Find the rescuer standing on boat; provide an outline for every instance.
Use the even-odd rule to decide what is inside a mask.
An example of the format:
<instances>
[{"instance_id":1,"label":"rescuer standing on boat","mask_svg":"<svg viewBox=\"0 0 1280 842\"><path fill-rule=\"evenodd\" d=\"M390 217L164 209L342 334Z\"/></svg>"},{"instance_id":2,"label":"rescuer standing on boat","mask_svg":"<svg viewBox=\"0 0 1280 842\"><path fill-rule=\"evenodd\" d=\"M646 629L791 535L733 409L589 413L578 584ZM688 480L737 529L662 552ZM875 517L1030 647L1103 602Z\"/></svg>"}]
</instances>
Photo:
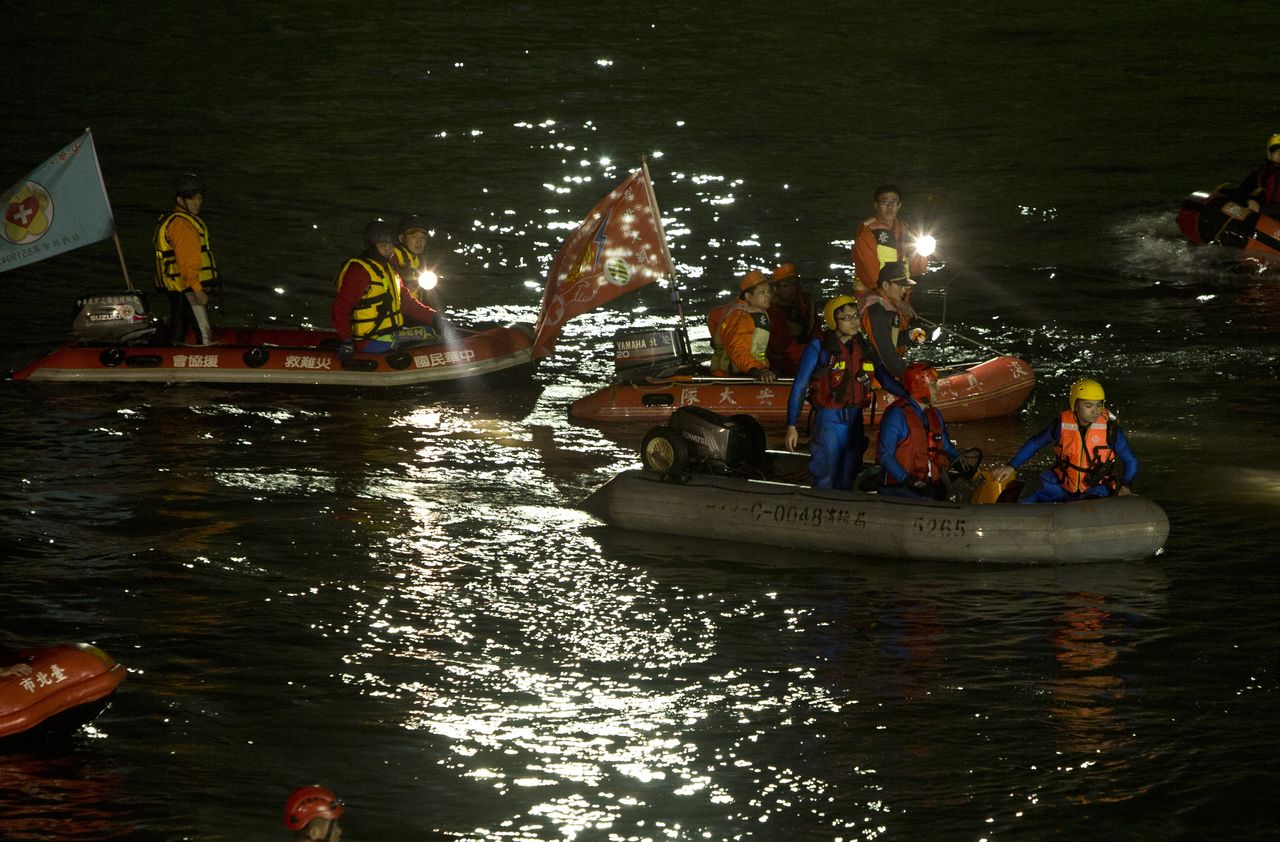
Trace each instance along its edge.
<instances>
[{"instance_id":1,"label":"rescuer standing on boat","mask_svg":"<svg viewBox=\"0 0 1280 842\"><path fill-rule=\"evenodd\" d=\"M1238 200L1247 204L1250 209L1273 218L1280 218L1280 132L1268 136L1266 147L1267 160L1263 165L1248 176L1235 191Z\"/></svg>"},{"instance_id":2,"label":"rescuer standing on boat","mask_svg":"<svg viewBox=\"0 0 1280 842\"><path fill-rule=\"evenodd\" d=\"M858 332L857 301L852 296L840 295L825 304L823 316L827 331L806 345L789 395L785 444L789 451L795 451L799 436L797 424L806 396L815 407L812 434L809 445L811 455L809 469L813 487L851 490L868 443L864 430L862 409L870 403L873 365Z\"/></svg>"},{"instance_id":3,"label":"rescuer standing on boat","mask_svg":"<svg viewBox=\"0 0 1280 842\"><path fill-rule=\"evenodd\" d=\"M209 243L208 229L199 215L204 201L205 184L197 174L183 173L174 177L175 208L159 220L153 239L155 258L157 288L164 290L170 306L170 341L175 344L212 345L214 341L207 308L209 300L208 289L220 282L217 268ZM193 328L195 332L194 342L187 344L187 335Z\"/></svg>"},{"instance_id":4,"label":"rescuer standing on boat","mask_svg":"<svg viewBox=\"0 0 1280 842\"><path fill-rule=\"evenodd\" d=\"M874 362L880 365L897 383L881 377L881 385L895 395L903 395L900 385L906 366L904 354L908 341L924 342L924 331L920 328L908 329L914 312L906 302L907 290L916 283L910 277L904 264L896 262L886 264L880 272L876 290L861 300L861 322L863 333L869 344Z\"/></svg>"},{"instance_id":5,"label":"rescuer standing on boat","mask_svg":"<svg viewBox=\"0 0 1280 842\"><path fill-rule=\"evenodd\" d=\"M771 366L782 377L793 377L797 370L801 356L810 341L821 335L818 311L813 297L801 287L799 273L794 263L783 263L775 269L771 276L772 300L768 310L771 328L767 355Z\"/></svg>"},{"instance_id":6,"label":"rescuer standing on boat","mask_svg":"<svg viewBox=\"0 0 1280 842\"><path fill-rule=\"evenodd\" d=\"M1019 502L1062 502L1087 498L1131 494L1130 486L1138 470L1138 462L1116 420L1105 407L1105 393L1099 381L1084 377L1073 384L1069 394L1069 407L1021 447L1008 464L994 472L995 482L1006 483L1015 477L1017 469L1044 447L1053 442L1057 459L1052 468L1040 475L1038 489L1030 482Z\"/></svg>"},{"instance_id":7,"label":"rescuer standing on boat","mask_svg":"<svg viewBox=\"0 0 1280 842\"><path fill-rule=\"evenodd\" d=\"M323 840L327 842L338 842L343 834L338 821L345 811L345 805L329 788L314 785L298 788L287 798L284 807L284 825L293 833L292 838L296 842L307 840Z\"/></svg>"},{"instance_id":8,"label":"rescuer standing on boat","mask_svg":"<svg viewBox=\"0 0 1280 842\"><path fill-rule=\"evenodd\" d=\"M713 351L711 363L713 376L748 375L758 382L774 383L778 376L770 367L767 355L771 326L767 311L773 294L768 280L759 270L750 270L740 278L740 293L738 299L728 306L719 320L714 310L709 319Z\"/></svg>"},{"instance_id":9,"label":"rescuer standing on boat","mask_svg":"<svg viewBox=\"0 0 1280 842\"><path fill-rule=\"evenodd\" d=\"M335 281L337 291L331 311L332 323L340 341L339 357L348 357L355 351L380 352L427 343L437 338L434 329L436 311L409 295L392 262L397 241L396 228L389 223L375 220L366 226L364 234L366 249L361 255L347 260ZM406 317L419 322L424 326L406 326Z\"/></svg>"},{"instance_id":10,"label":"rescuer standing on boat","mask_svg":"<svg viewBox=\"0 0 1280 842\"><path fill-rule=\"evenodd\" d=\"M937 372L925 363L916 362L906 366L902 382L907 394L891 404L882 418L877 440L877 462L881 468L880 493L900 496L941 498L945 492L944 477L949 464L959 456L950 439L941 412L935 407Z\"/></svg>"},{"instance_id":11,"label":"rescuer standing on boat","mask_svg":"<svg viewBox=\"0 0 1280 842\"><path fill-rule=\"evenodd\" d=\"M895 185L885 184L875 188L873 200L873 215L860 223L856 232L852 252L854 271L854 294L860 301L876 289L882 267L891 262L907 262L910 276L924 274L928 265L928 257L918 253L907 245L908 232L904 223L897 218L902 204L900 191Z\"/></svg>"}]
</instances>

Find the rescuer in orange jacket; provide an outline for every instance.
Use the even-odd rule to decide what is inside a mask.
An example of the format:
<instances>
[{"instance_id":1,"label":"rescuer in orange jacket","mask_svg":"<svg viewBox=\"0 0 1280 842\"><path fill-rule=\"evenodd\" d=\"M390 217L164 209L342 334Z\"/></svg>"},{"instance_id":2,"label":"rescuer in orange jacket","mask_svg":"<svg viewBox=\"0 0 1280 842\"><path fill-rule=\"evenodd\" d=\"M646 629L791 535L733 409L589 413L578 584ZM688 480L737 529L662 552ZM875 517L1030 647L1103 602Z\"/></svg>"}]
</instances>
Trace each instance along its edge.
<instances>
[{"instance_id":1,"label":"rescuer in orange jacket","mask_svg":"<svg viewBox=\"0 0 1280 842\"><path fill-rule=\"evenodd\" d=\"M1131 493L1130 486L1138 471L1138 461L1118 424L1105 407L1105 393L1100 383L1090 378L1082 378L1072 385L1069 395L1069 407L1023 445L1007 465L997 470L992 478L1004 484L1014 478L1017 469L1049 443L1055 444L1056 461L1052 467L1041 474L1038 485L1029 482L1019 503L1058 502Z\"/></svg>"},{"instance_id":2,"label":"rescuer in orange jacket","mask_svg":"<svg viewBox=\"0 0 1280 842\"><path fill-rule=\"evenodd\" d=\"M902 204L900 190L893 184L884 184L875 189L873 203L873 215L860 223L855 234L852 258L854 269L854 294L860 300L877 288L880 270L889 262L902 262L907 264L911 275L921 275L927 270L928 256L917 253L905 224L897 218Z\"/></svg>"},{"instance_id":3,"label":"rescuer in orange jacket","mask_svg":"<svg viewBox=\"0 0 1280 842\"><path fill-rule=\"evenodd\" d=\"M811 340L821 335L820 315L813 297L801 287L799 273L794 263L783 263L772 272L771 281L773 296L768 311L771 328L767 354L771 366L781 377L793 377L796 373L801 355Z\"/></svg>"},{"instance_id":4,"label":"rescuer in orange jacket","mask_svg":"<svg viewBox=\"0 0 1280 842\"><path fill-rule=\"evenodd\" d=\"M906 302L907 291L915 284L902 263L888 263L881 272L876 290L861 300L861 326L875 362L882 366L896 381L901 382L906 364L904 354L908 342L923 343L925 335L921 328L908 329L914 312ZM897 383L892 383L882 380L882 385L892 393L898 395L903 394Z\"/></svg>"},{"instance_id":5,"label":"rescuer in orange jacket","mask_svg":"<svg viewBox=\"0 0 1280 842\"><path fill-rule=\"evenodd\" d=\"M709 315L708 324L711 332L713 353L711 364L713 376L748 375L759 382L770 383L777 381L777 374L770 367L767 355L770 332L768 309L773 294L768 280L759 270L749 270L740 279L740 295L728 308L718 308Z\"/></svg>"}]
</instances>

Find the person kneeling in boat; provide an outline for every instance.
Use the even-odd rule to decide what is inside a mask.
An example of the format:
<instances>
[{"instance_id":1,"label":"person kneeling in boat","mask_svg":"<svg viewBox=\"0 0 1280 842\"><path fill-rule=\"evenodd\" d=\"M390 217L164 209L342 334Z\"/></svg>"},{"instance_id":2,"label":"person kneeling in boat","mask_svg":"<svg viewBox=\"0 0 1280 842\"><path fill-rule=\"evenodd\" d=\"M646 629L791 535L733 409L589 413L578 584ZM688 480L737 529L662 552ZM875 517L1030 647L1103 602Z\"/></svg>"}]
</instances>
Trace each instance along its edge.
<instances>
[{"instance_id":1,"label":"person kneeling in boat","mask_svg":"<svg viewBox=\"0 0 1280 842\"><path fill-rule=\"evenodd\" d=\"M376 220L365 227L366 251L344 264L335 282L337 293L331 309L332 323L340 341L339 356L345 358L356 350L375 353L436 341L436 311L414 298L405 288L403 279L392 264L397 238L395 226ZM405 317L420 322L422 326L407 326Z\"/></svg>"},{"instance_id":2,"label":"person kneeling in boat","mask_svg":"<svg viewBox=\"0 0 1280 842\"><path fill-rule=\"evenodd\" d=\"M298 842L305 840L331 840L335 842L341 838L342 830L339 824L339 819L345 811L345 805L329 788L314 785L298 788L287 798L284 807L284 825L293 832L292 838Z\"/></svg>"},{"instance_id":3,"label":"person kneeling in boat","mask_svg":"<svg viewBox=\"0 0 1280 842\"><path fill-rule=\"evenodd\" d=\"M937 372L927 364L918 362L905 366L902 385L907 394L890 405L881 419L877 445L877 462L881 469L880 494L941 499L945 493L944 476L948 467L959 455L949 437L941 412L935 407Z\"/></svg>"},{"instance_id":4,"label":"person kneeling in boat","mask_svg":"<svg viewBox=\"0 0 1280 842\"><path fill-rule=\"evenodd\" d=\"M1038 485L1029 483L1019 501L1023 503L1061 502L1131 493L1130 487L1138 469L1138 462L1117 422L1105 407L1105 391L1095 379L1083 378L1072 385L1069 395L1069 407L1021 447L1007 465L997 470L992 477L996 482L1007 483L1015 477L1017 469L1049 443L1054 443L1057 460L1051 469L1041 474Z\"/></svg>"},{"instance_id":5,"label":"person kneeling in boat","mask_svg":"<svg viewBox=\"0 0 1280 842\"><path fill-rule=\"evenodd\" d=\"M880 271L876 290L861 300L861 326L872 353L873 361L881 366L897 381L901 383L906 365L904 355L908 342L922 343L926 335L921 327L908 329L914 312L905 301L906 291L916 284L902 262L886 263ZM894 394L902 395L886 381L882 383Z\"/></svg>"},{"instance_id":6,"label":"person kneeling in boat","mask_svg":"<svg viewBox=\"0 0 1280 842\"><path fill-rule=\"evenodd\" d=\"M1251 173L1235 190L1234 194L1238 201L1245 204L1252 210L1273 218L1280 218L1280 133L1269 135L1266 146L1267 159L1260 168Z\"/></svg>"},{"instance_id":7,"label":"person kneeling in boat","mask_svg":"<svg viewBox=\"0 0 1280 842\"><path fill-rule=\"evenodd\" d=\"M777 374L770 368L767 356L770 332L770 323L767 311L773 294L768 280L759 270L749 270L740 279L740 293L737 299L725 309L717 322L717 312L709 317L713 350L711 363L713 376L749 376L758 382L771 383L777 381Z\"/></svg>"},{"instance_id":8,"label":"person kneeling in boat","mask_svg":"<svg viewBox=\"0 0 1280 842\"><path fill-rule=\"evenodd\" d=\"M208 291L220 283L218 269L209 245L208 227L199 216L205 196L204 180L194 173L181 173L174 178L175 208L159 220L153 239L156 271L156 286L165 292L170 307L169 336L172 344L214 345L213 334L207 308L209 301ZM194 330L194 342L188 343L188 334Z\"/></svg>"},{"instance_id":9,"label":"person kneeling in boat","mask_svg":"<svg viewBox=\"0 0 1280 842\"><path fill-rule=\"evenodd\" d=\"M801 287L799 272L794 263L782 263L771 275L772 298L768 313L771 327L769 345L767 351L770 367L783 377L795 377L802 354L812 340L821 336L820 317L813 297Z\"/></svg>"},{"instance_id":10,"label":"person kneeling in boat","mask_svg":"<svg viewBox=\"0 0 1280 842\"><path fill-rule=\"evenodd\" d=\"M858 330L858 303L852 296L840 295L825 304L823 316L827 331L806 345L789 396L785 445L788 451L795 451L799 436L797 424L806 395L814 405L813 430L809 445L811 455L809 467L813 488L852 489L868 444L864 429L862 411L870 402L873 366Z\"/></svg>"}]
</instances>

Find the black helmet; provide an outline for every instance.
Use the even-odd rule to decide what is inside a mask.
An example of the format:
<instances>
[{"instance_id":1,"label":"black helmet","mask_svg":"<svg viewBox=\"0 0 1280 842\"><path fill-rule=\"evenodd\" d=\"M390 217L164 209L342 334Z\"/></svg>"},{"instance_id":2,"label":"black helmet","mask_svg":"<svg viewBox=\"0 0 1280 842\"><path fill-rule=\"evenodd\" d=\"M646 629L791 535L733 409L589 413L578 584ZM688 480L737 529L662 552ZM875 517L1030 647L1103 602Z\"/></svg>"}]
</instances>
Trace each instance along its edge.
<instances>
[{"instance_id":1,"label":"black helmet","mask_svg":"<svg viewBox=\"0 0 1280 842\"><path fill-rule=\"evenodd\" d=\"M365 243L370 249L375 250L378 243L387 243L393 245L397 244L397 233L394 227L388 222L379 220L370 223L365 227L364 234Z\"/></svg>"},{"instance_id":2,"label":"black helmet","mask_svg":"<svg viewBox=\"0 0 1280 842\"><path fill-rule=\"evenodd\" d=\"M199 176L190 172L177 174L173 180L173 187L175 196L186 199L192 198L196 195L206 193L205 181Z\"/></svg>"},{"instance_id":3,"label":"black helmet","mask_svg":"<svg viewBox=\"0 0 1280 842\"><path fill-rule=\"evenodd\" d=\"M415 214L411 214L402 218L399 223L398 230L399 234L405 234L413 230L420 230L426 233L429 229L422 218Z\"/></svg>"}]
</instances>

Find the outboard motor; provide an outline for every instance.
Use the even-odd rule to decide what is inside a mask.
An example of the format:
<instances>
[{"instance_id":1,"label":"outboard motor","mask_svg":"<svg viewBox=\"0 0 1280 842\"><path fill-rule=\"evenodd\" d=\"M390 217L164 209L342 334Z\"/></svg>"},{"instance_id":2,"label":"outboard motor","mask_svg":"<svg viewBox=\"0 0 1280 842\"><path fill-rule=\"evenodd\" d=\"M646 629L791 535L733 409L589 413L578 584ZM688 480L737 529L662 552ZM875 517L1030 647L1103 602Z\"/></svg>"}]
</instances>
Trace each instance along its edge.
<instances>
[{"instance_id":1,"label":"outboard motor","mask_svg":"<svg viewBox=\"0 0 1280 842\"><path fill-rule=\"evenodd\" d=\"M654 330L624 330L615 334L614 345L615 379L621 383L635 383L655 379L666 379L683 372L693 370L694 361L685 332L680 327Z\"/></svg>"},{"instance_id":2,"label":"outboard motor","mask_svg":"<svg viewBox=\"0 0 1280 842\"><path fill-rule=\"evenodd\" d=\"M146 298L141 291L132 290L118 293L83 297L76 302L72 322L73 339L82 344L99 345L141 344L148 341L156 333L157 325L155 318L149 314Z\"/></svg>"},{"instance_id":3,"label":"outboard motor","mask_svg":"<svg viewBox=\"0 0 1280 842\"><path fill-rule=\"evenodd\" d=\"M667 425L652 428L646 435L641 446L641 455L644 466L669 478L679 478L695 473L761 476L765 454L765 433L759 422L750 415L740 414L727 417L701 407L687 406L675 410Z\"/></svg>"}]
</instances>

